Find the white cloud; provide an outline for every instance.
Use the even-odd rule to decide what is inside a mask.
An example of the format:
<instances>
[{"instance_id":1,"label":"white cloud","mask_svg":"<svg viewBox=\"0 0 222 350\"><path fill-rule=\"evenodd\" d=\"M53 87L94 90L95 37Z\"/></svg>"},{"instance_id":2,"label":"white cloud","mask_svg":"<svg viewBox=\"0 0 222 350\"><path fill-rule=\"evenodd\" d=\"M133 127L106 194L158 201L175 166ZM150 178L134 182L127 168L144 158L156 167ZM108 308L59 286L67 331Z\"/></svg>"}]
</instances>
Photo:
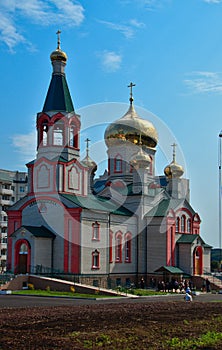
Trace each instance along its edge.
<instances>
[{"instance_id":1,"label":"white cloud","mask_svg":"<svg viewBox=\"0 0 222 350\"><path fill-rule=\"evenodd\" d=\"M23 19L27 19L31 22L43 26L57 25L59 29L61 25L72 26L78 26L84 21L84 8L74 0L33 0L9 0L0 2L0 40L6 44L12 52L15 46L21 43L28 43L24 36L19 32L23 31L22 24Z\"/></svg>"},{"instance_id":2,"label":"white cloud","mask_svg":"<svg viewBox=\"0 0 222 350\"><path fill-rule=\"evenodd\" d=\"M114 72L118 70L120 68L122 60L122 56L112 51L103 51L103 52L99 54L99 56L101 60L103 68L108 72Z\"/></svg>"},{"instance_id":3,"label":"white cloud","mask_svg":"<svg viewBox=\"0 0 222 350\"><path fill-rule=\"evenodd\" d=\"M189 74L192 76L188 79L185 79L184 82L185 84L189 89L192 93L222 93L222 76L220 73L203 71L199 71Z\"/></svg>"},{"instance_id":4,"label":"white cloud","mask_svg":"<svg viewBox=\"0 0 222 350\"><path fill-rule=\"evenodd\" d=\"M107 21L99 20L100 23L105 25L110 28L119 32L125 36L128 39L132 38L134 35L134 29L136 28L138 28L136 29L145 27L145 24L136 20L137 19L131 19L128 24L123 24L115 23Z\"/></svg>"},{"instance_id":5,"label":"white cloud","mask_svg":"<svg viewBox=\"0 0 222 350\"><path fill-rule=\"evenodd\" d=\"M16 135L12 136L12 140L13 146L14 146L16 151L20 154L23 161L24 162L30 161L31 159L35 158L36 154L36 132L34 131L30 133L25 135Z\"/></svg>"}]
</instances>

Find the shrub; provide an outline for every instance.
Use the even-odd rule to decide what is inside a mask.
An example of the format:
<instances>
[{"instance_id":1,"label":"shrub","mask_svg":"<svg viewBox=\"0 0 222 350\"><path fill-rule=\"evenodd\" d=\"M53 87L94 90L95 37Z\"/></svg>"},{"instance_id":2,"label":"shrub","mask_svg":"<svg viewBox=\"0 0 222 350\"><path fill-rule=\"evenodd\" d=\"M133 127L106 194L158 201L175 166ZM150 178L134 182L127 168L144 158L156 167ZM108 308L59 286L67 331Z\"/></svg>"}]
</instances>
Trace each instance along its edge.
<instances>
[{"instance_id":1,"label":"shrub","mask_svg":"<svg viewBox=\"0 0 222 350\"><path fill-rule=\"evenodd\" d=\"M75 293L75 289L74 286L70 286L70 292Z\"/></svg>"},{"instance_id":2,"label":"shrub","mask_svg":"<svg viewBox=\"0 0 222 350\"><path fill-rule=\"evenodd\" d=\"M28 283L28 289L30 290L34 290L35 288L34 289L34 284Z\"/></svg>"}]
</instances>

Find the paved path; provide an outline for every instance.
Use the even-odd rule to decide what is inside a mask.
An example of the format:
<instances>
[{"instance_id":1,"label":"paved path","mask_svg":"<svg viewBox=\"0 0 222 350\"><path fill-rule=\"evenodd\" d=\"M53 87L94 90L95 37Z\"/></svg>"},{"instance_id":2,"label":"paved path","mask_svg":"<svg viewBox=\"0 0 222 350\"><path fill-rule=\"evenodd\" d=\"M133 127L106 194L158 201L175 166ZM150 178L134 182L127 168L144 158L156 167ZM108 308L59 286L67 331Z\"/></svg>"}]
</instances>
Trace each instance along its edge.
<instances>
[{"instance_id":1,"label":"paved path","mask_svg":"<svg viewBox=\"0 0 222 350\"><path fill-rule=\"evenodd\" d=\"M85 299L78 299L51 297L28 296L16 295L0 295L0 309L4 308L25 307L41 307L66 306L85 305L89 304L110 303L134 303L157 302L164 302L175 301L179 302L184 300L184 295L180 294L173 294L175 295L157 296L143 297L135 299L127 298L109 298L93 300ZM206 294L201 294L198 296L194 297L194 302L222 302L222 294L213 294L210 293Z\"/></svg>"}]
</instances>

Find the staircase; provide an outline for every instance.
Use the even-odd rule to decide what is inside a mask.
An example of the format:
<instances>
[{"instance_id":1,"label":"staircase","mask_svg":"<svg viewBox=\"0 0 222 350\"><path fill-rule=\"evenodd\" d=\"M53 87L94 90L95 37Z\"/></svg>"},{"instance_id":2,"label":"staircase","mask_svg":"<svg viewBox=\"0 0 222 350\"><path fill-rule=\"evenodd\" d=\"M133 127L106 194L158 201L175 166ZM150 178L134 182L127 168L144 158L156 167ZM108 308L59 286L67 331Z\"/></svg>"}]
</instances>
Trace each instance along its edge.
<instances>
[{"instance_id":1,"label":"staircase","mask_svg":"<svg viewBox=\"0 0 222 350\"><path fill-rule=\"evenodd\" d=\"M222 290L222 275L218 275L218 276L211 274L205 274L201 276L203 280L203 281L207 281L205 280L208 279L210 283L211 289L212 290Z\"/></svg>"}]
</instances>

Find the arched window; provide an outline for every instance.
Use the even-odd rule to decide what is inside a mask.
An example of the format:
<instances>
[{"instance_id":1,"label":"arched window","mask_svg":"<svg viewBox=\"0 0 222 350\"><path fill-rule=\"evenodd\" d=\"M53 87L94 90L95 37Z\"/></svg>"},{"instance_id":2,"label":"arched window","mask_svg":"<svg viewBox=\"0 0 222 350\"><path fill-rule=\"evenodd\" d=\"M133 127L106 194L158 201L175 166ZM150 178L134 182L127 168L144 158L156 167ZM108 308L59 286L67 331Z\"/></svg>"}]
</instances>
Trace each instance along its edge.
<instances>
[{"instance_id":1,"label":"arched window","mask_svg":"<svg viewBox=\"0 0 222 350\"><path fill-rule=\"evenodd\" d=\"M122 171L122 159L120 155L117 155L114 160L114 171L117 173L121 173Z\"/></svg>"},{"instance_id":2,"label":"arched window","mask_svg":"<svg viewBox=\"0 0 222 350\"><path fill-rule=\"evenodd\" d=\"M100 254L98 250L96 248L96 250L92 252L92 269L99 269L100 267Z\"/></svg>"},{"instance_id":3,"label":"arched window","mask_svg":"<svg viewBox=\"0 0 222 350\"><path fill-rule=\"evenodd\" d=\"M53 133L53 145L60 146L62 146L64 142L64 124L62 120L57 120L54 126Z\"/></svg>"},{"instance_id":4,"label":"arched window","mask_svg":"<svg viewBox=\"0 0 222 350\"><path fill-rule=\"evenodd\" d=\"M186 229L186 224L185 226L186 222L186 217L183 215L182 214L181 221L181 232L183 232L184 233Z\"/></svg>"},{"instance_id":5,"label":"arched window","mask_svg":"<svg viewBox=\"0 0 222 350\"><path fill-rule=\"evenodd\" d=\"M92 224L92 239L95 240L100 240L100 225L96 220L96 222Z\"/></svg>"},{"instance_id":6,"label":"arched window","mask_svg":"<svg viewBox=\"0 0 222 350\"><path fill-rule=\"evenodd\" d=\"M115 261L120 263L121 261L122 263L122 235L119 231L116 235L115 242Z\"/></svg>"},{"instance_id":7,"label":"arched window","mask_svg":"<svg viewBox=\"0 0 222 350\"><path fill-rule=\"evenodd\" d=\"M178 216L176 219L176 232L180 232L180 219Z\"/></svg>"},{"instance_id":8,"label":"arched window","mask_svg":"<svg viewBox=\"0 0 222 350\"><path fill-rule=\"evenodd\" d=\"M187 221L187 232L190 233L191 233L191 221L190 217Z\"/></svg>"},{"instance_id":9,"label":"arched window","mask_svg":"<svg viewBox=\"0 0 222 350\"><path fill-rule=\"evenodd\" d=\"M125 236L125 262L129 263L130 261L131 263L131 247L132 237L130 233L127 233Z\"/></svg>"},{"instance_id":10,"label":"arched window","mask_svg":"<svg viewBox=\"0 0 222 350\"><path fill-rule=\"evenodd\" d=\"M71 123L69 130L69 146L74 147L75 147L75 126L72 124Z\"/></svg>"},{"instance_id":11,"label":"arched window","mask_svg":"<svg viewBox=\"0 0 222 350\"><path fill-rule=\"evenodd\" d=\"M19 254L28 254L28 248L26 244L24 243L22 243L20 247Z\"/></svg>"},{"instance_id":12,"label":"arched window","mask_svg":"<svg viewBox=\"0 0 222 350\"><path fill-rule=\"evenodd\" d=\"M42 125L42 144L43 146L47 146L48 144L48 122L46 121L44 121Z\"/></svg>"}]
</instances>

